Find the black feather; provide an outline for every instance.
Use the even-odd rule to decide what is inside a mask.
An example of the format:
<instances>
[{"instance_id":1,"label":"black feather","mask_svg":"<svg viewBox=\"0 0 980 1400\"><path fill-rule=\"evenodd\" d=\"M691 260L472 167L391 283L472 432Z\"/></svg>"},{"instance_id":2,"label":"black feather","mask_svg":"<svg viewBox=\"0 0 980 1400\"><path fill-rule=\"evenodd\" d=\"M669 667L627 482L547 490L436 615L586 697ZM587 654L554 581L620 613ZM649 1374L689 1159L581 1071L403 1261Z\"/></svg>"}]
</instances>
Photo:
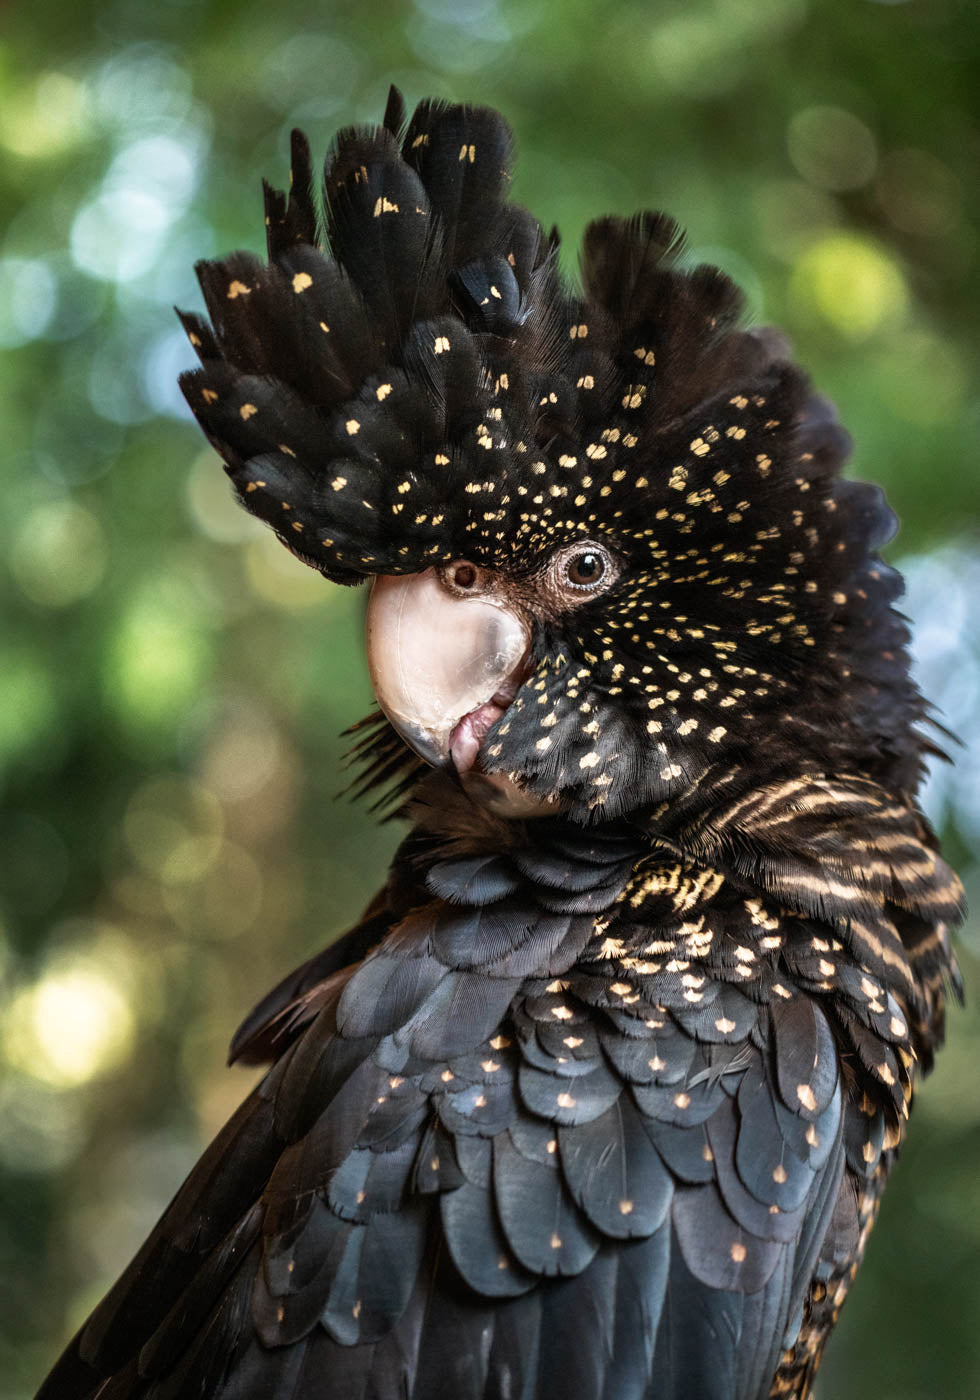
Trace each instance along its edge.
<instances>
[{"instance_id":1,"label":"black feather","mask_svg":"<svg viewBox=\"0 0 980 1400\"><path fill-rule=\"evenodd\" d=\"M399 709L355 728L356 791L413 823L382 892L355 928L282 981L241 1024L230 1058L273 1066L202 1159L135 1260L53 1369L39 1400L712 1400L805 1395L858 1263L904 1128L917 1074L941 1041L947 984L957 985L947 929L961 916L961 890L915 805L928 712L910 679L898 577L876 558L894 523L878 490L840 477L850 440L773 330L739 330L740 292L716 268L684 268L679 227L664 213L597 220L586 232L581 291L561 282L554 235L509 201L512 135L493 110L425 101L410 118L393 88L380 126L342 130L326 160L321 231L308 144L294 132L289 196L265 187L268 262L244 252L198 266L208 317L180 314L200 363L180 383L243 502L300 559L336 582L419 573L466 593L453 561L471 566L474 587L526 629L526 652L504 685L472 773L427 772L399 734L429 752ZM595 588L575 578L600 560Z\"/></svg>"}]
</instances>

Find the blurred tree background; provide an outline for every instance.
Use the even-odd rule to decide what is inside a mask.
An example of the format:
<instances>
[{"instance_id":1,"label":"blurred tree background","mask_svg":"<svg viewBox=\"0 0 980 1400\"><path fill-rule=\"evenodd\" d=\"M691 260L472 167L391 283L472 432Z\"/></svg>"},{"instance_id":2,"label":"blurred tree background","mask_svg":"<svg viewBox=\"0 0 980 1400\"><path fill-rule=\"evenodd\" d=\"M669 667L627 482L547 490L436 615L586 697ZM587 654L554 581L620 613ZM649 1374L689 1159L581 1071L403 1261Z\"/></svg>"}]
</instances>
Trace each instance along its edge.
<instances>
[{"instance_id":1,"label":"blurred tree background","mask_svg":"<svg viewBox=\"0 0 980 1400\"><path fill-rule=\"evenodd\" d=\"M185 411L174 380L192 358L170 308L201 306L191 267L198 257L264 245L258 176L285 182L290 127L304 125L321 154L337 125L379 119L388 87L492 103L508 114L520 141L515 196L562 230L569 275L588 218L652 205L669 209L690 229L690 258L719 263L745 286L753 319L783 324L857 439L855 471L884 483L904 525L890 555L906 568L922 685L967 746L931 777L925 800L969 886L977 886L980 815L980 596L977 332L980 9L968 0L341 0L43 2L5 8L0 48L0 409L3 433L0 574L0 979L0 1201L0 1398L26 1400L62 1342L126 1262L200 1150L250 1085L248 1074L224 1069L224 1048L238 1019L275 979L348 925L373 893L398 833L336 796L346 727L371 705L359 640L363 595L330 588L233 505L221 470ZM969 1005L951 1012L950 1045L925 1090L869 1256L823 1370L821 1396L963 1400L980 1394L980 1093L980 943L974 924L960 938Z\"/></svg>"}]
</instances>

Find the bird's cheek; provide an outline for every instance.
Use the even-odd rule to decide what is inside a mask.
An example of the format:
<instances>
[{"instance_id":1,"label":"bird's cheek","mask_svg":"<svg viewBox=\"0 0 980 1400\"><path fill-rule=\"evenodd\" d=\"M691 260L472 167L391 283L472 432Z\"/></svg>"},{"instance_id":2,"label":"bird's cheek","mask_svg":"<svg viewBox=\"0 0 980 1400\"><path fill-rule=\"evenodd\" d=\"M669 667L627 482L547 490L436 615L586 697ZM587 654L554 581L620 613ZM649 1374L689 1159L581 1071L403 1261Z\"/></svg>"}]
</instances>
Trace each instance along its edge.
<instances>
[{"instance_id":1,"label":"bird's cheek","mask_svg":"<svg viewBox=\"0 0 980 1400\"><path fill-rule=\"evenodd\" d=\"M434 766L455 766L463 774L474 766L485 730L501 716L520 684L530 643L529 627L517 613L484 594L462 595L448 591L433 568L421 574L377 577L373 583L367 618L367 653L372 682L379 705L402 738L419 755Z\"/></svg>"}]
</instances>

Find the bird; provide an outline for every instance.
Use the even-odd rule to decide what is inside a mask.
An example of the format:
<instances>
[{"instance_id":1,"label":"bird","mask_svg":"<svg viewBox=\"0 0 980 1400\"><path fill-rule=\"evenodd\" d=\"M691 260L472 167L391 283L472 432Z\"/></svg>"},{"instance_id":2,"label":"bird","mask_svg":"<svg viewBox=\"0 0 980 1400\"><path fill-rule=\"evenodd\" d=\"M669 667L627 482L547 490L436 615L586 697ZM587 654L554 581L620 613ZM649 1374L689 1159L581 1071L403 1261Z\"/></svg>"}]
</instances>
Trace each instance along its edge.
<instances>
[{"instance_id":1,"label":"bird","mask_svg":"<svg viewBox=\"0 0 980 1400\"><path fill-rule=\"evenodd\" d=\"M230 1060L269 1068L197 1164L136 1257L53 1367L39 1400L752 1400L809 1396L825 1345L858 1269L918 1086L944 1036L944 1005L960 984L950 937L962 915L962 890L915 798L927 759L941 750L935 720L911 679L900 575L878 557L897 523L879 488L842 476L851 441L775 329L745 327L740 291L720 270L686 262L679 226L663 212L598 218L585 231L579 284L560 272L558 237L510 199L513 134L496 110L428 99L413 111L393 88L381 123L338 132L317 185L307 138L293 132L289 193L265 186L266 259L244 251L197 266L207 314L179 313L199 361L181 387L241 501L301 561L337 585L370 584L365 648L378 708L354 730L355 790L407 828L381 889L357 924L283 980L241 1024Z\"/></svg>"}]
</instances>

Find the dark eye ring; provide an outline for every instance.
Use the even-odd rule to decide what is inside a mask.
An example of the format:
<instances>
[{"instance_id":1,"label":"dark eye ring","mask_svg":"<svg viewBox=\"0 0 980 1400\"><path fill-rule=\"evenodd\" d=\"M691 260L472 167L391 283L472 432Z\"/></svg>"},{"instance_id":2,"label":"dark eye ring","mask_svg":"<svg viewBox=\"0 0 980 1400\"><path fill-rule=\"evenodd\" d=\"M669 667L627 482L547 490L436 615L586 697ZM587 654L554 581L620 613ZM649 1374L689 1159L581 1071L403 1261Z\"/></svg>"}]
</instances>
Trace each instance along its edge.
<instances>
[{"instance_id":1,"label":"dark eye ring","mask_svg":"<svg viewBox=\"0 0 980 1400\"><path fill-rule=\"evenodd\" d=\"M593 588L603 579L607 571L607 561L601 553L593 549L585 549L571 556L566 562L565 573L568 582L578 588Z\"/></svg>"}]
</instances>

